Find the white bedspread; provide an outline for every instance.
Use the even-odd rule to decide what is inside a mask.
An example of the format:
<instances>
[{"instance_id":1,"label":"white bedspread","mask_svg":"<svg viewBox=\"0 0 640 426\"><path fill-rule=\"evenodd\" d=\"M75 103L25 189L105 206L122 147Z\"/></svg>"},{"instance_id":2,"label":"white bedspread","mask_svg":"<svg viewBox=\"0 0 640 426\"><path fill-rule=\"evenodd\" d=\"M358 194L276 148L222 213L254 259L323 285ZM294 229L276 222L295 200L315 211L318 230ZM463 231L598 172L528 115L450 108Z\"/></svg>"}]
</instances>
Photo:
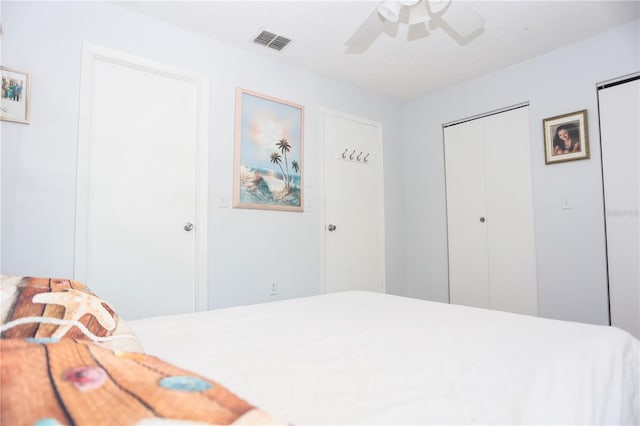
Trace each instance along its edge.
<instances>
[{"instance_id":1,"label":"white bedspread","mask_svg":"<svg viewBox=\"0 0 640 426\"><path fill-rule=\"evenodd\" d=\"M552 320L367 292L346 292L191 314L153 318L129 322L148 352L218 381L243 398L281 419L298 424L640 424L640 343L627 333L615 328Z\"/></svg>"}]
</instances>

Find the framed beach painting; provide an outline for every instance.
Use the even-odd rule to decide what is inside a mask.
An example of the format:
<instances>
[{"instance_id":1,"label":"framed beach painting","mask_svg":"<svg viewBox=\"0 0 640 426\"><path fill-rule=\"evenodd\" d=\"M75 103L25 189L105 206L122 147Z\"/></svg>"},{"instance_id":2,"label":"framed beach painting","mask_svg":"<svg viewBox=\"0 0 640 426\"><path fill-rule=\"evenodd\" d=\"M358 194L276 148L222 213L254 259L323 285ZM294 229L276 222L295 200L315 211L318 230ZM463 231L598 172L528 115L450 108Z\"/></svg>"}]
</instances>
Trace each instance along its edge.
<instances>
[{"instance_id":1,"label":"framed beach painting","mask_svg":"<svg viewBox=\"0 0 640 426\"><path fill-rule=\"evenodd\" d=\"M14 70L0 65L0 72L2 79L2 83L0 105L0 120L29 124L29 119L30 77L29 73Z\"/></svg>"},{"instance_id":2,"label":"framed beach painting","mask_svg":"<svg viewBox=\"0 0 640 426\"><path fill-rule=\"evenodd\" d=\"M302 212L304 204L303 199L303 135L304 107L300 105L242 89L237 87L236 92L234 171L234 184L233 207L240 208L277 210Z\"/></svg>"},{"instance_id":3,"label":"framed beach painting","mask_svg":"<svg viewBox=\"0 0 640 426\"><path fill-rule=\"evenodd\" d=\"M579 111L548 118L543 120L543 125L545 149L545 160L546 164L550 164L575 160L588 159L590 154L587 127L587 110Z\"/></svg>"}]
</instances>

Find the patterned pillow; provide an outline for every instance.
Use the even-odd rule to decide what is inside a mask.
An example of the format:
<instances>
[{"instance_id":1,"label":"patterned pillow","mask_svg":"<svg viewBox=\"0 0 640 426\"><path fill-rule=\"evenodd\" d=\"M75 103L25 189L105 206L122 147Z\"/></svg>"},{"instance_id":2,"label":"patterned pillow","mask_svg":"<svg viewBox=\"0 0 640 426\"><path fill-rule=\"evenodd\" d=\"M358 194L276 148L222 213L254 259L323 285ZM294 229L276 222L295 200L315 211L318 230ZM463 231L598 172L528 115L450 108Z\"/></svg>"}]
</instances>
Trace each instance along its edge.
<instances>
[{"instance_id":1,"label":"patterned pillow","mask_svg":"<svg viewBox=\"0 0 640 426\"><path fill-rule=\"evenodd\" d=\"M139 352L144 351L133 331L106 302L102 300L80 282L62 279L2 276L0 287L2 303L0 314L2 323L1 338L13 338L56 339L65 338L91 340L120 351Z\"/></svg>"},{"instance_id":2,"label":"patterned pillow","mask_svg":"<svg viewBox=\"0 0 640 426\"><path fill-rule=\"evenodd\" d=\"M0 363L3 373L0 377L0 402L3 424L48 425L173 425L202 424L233 425L281 424L262 411L243 400L216 382L177 367L150 355L139 353L117 353L87 341L67 339L49 343L38 343L17 339L0 339Z\"/></svg>"}]
</instances>

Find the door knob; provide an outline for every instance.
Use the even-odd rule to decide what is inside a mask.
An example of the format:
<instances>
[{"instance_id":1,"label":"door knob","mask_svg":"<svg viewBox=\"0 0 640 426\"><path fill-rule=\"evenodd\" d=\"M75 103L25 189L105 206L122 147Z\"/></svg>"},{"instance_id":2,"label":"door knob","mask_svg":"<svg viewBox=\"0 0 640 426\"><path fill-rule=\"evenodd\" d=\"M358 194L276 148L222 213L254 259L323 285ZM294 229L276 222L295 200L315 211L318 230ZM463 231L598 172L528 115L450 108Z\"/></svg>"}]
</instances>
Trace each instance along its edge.
<instances>
[{"instance_id":1,"label":"door knob","mask_svg":"<svg viewBox=\"0 0 640 426\"><path fill-rule=\"evenodd\" d=\"M480 222L483 223L485 222L485 217L480 217Z\"/></svg>"},{"instance_id":2,"label":"door knob","mask_svg":"<svg viewBox=\"0 0 640 426\"><path fill-rule=\"evenodd\" d=\"M188 222L183 226L184 230L188 232L193 230L194 229L194 225L192 223Z\"/></svg>"},{"instance_id":3,"label":"door knob","mask_svg":"<svg viewBox=\"0 0 640 426\"><path fill-rule=\"evenodd\" d=\"M329 224L328 227L328 231L332 232L333 231L336 229L336 226L332 224Z\"/></svg>"}]
</instances>

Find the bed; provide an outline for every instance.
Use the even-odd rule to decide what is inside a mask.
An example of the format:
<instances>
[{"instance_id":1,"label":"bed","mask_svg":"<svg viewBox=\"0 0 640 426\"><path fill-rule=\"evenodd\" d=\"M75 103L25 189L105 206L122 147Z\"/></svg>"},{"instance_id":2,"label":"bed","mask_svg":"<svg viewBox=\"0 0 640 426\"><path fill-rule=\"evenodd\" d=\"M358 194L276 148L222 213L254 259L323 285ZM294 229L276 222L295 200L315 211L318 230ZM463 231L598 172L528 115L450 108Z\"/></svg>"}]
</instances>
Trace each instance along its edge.
<instances>
[{"instance_id":1,"label":"bed","mask_svg":"<svg viewBox=\"0 0 640 426\"><path fill-rule=\"evenodd\" d=\"M574 323L433 302L384 294L357 291L328 294L254 305L130 321L117 333L91 339L27 342L52 354L62 345L81 345L81 354L102 352L94 356L112 379L123 368L122 358L135 368L203 381L230 393L210 398L223 403L226 417L215 421L205 417L181 417L184 413L154 411L153 417L225 424L394 424L640 424L640 342L618 328ZM7 366L8 342L18 346L28 344L9 336L17 321L3 309L2 389L23 389L23 380ZM23 399L7 397L7 391L2 392L2 414L16 413ZM121 343L135 337L141 348L103 348L105 344ZM63 290L50 284L50 291L65 291L79 284L70 281ZM155 400L146 404L155 407L174 404ZM129 391L145 397L149 391ZM150 381L151 385L161 380L154 376ZM163 424L136 421L132 424ZM201 396L200 388L191 393ZM32 417L25 424L35 424ZM77 353L75 348L62 348Z\"/></svg>"},{"instance_id":2,"label":"bed","mask_svg":"<svg viewBox=\"0 0 640 426\"><path fill-rule=\"evenodd\" d=\"M277 417L298 424L636 424L640 422L639 368L640 343L627 333L615 328L552 320L376 293L344 292L256 305L135 321L130 323L146 350L178 365L183 365L203 375L214 377L238 394Z\"/></svg>"}]
</instances>

